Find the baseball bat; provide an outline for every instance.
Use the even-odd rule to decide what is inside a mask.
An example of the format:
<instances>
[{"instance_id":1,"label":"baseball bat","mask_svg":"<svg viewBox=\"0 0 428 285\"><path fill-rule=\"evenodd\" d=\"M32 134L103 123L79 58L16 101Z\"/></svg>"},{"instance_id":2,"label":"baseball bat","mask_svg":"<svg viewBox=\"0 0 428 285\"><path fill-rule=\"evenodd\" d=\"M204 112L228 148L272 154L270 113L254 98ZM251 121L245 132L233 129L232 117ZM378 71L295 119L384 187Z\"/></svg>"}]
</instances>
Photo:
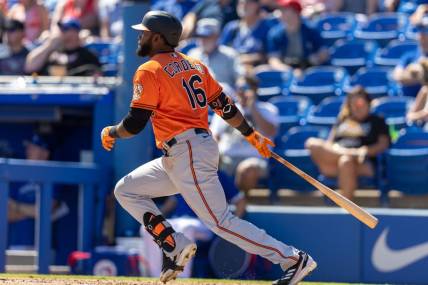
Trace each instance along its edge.
<instances>
[{"instance_id":1,"label":"baseball bat","mask_svg":"<svg viewBox=\"0 0 428 285\"><path fill-rule=\"evenodd\" d=\"M272 151L271 150L272 157L285 166L304 179L312 185L329 198L339 206L349 212L349 213L372 229L375 228L378 223L378 219L354 203L345 197L328 187L312 177L295 166L291 163L286 160L279 155Z\"/></svg>"}]
</instances>

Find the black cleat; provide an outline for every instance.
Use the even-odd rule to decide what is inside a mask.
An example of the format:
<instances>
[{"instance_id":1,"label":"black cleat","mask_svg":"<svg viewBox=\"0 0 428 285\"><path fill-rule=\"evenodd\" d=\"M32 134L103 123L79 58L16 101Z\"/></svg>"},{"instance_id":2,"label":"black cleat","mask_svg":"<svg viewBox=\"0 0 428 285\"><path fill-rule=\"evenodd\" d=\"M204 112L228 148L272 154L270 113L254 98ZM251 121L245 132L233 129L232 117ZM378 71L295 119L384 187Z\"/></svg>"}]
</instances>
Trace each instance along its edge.
<instances>
[{"instance_id":1,"label":"black cleat","mask_svg":"<svg viewBox=\"0 0 428 285\"><path fill-rule=\"evenodd\" d=\"M299 259L296 264L292 266L285 270L284 271L284 276L277 280L272 283L274 285L295 285L302 280L311 272L317 267L317 263L313 260L311 256L301 250L299 253Z\"/></svg>"}]
</instances>

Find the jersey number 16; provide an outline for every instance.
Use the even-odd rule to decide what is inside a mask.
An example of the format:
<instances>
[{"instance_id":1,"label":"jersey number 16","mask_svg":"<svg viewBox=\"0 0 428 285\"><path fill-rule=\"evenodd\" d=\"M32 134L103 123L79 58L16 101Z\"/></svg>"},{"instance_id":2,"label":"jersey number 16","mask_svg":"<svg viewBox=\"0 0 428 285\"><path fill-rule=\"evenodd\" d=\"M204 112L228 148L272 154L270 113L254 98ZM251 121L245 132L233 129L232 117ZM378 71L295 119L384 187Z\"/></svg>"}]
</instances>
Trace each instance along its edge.
<instances>
[{"instance_id":1,"label":"jersey number 16","mask_svg":"<svg viewBox=\"0 0 428 285\"><path fill-rule=\"evenodd\" d=\"M196 74L191 76L189 80L187 82L183 77L182 84L188 96L192 109L196 109L198 104L198 108L203 108L207 106L207 101L205 91L201 88L195 87L195 82L202 83L202 78L198 75Z\"/></svg>"}]
</instances>

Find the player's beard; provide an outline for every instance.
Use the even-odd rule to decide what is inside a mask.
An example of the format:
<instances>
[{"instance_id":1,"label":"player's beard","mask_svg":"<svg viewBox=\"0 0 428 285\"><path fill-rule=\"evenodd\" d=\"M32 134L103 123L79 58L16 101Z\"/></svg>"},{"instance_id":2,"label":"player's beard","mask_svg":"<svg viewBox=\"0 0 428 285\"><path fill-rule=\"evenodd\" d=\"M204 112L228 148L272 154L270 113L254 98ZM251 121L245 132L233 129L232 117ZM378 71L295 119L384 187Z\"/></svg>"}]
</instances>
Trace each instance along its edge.
<instances>
[{"instance_id":1,"label":"player's beard","mask_svg":"<svg viewBox=\"0 0 428 285\"><path fill-rule=\"evenodd\" d=\"M137 48L136 52L138 56L143 57L148 56L152 50L152 47L151 38L143 44L139 43Z\"/></svg>"}]
</instances>

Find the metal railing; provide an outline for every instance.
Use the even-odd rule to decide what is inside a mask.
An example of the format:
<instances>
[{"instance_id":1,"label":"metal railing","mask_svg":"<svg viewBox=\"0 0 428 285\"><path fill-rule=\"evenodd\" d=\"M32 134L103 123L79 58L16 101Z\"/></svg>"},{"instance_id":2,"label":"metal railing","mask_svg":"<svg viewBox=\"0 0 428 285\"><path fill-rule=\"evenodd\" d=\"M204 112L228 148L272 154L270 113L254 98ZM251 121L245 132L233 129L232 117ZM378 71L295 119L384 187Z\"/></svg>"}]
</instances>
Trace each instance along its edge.
<instances>
[{"instance_id":1,"label":"metal railing","mask_svg":"<svg viewBox=\"0 0 428 285\"><path fill-rule=\"evenodd\" d=\"M94 244L95 237L94 228L99 228L94 225L95 198L97 193L106 193L109 181L106 171L97 165L90 163L59 162L47 161L40 161L13 159L4 159L0 158L0 272L5 272L6 264L6 253L8 232L7 209L10 183L20 181L31 181L38 182L42 184L40 191L36 195L36 203L37 209L36 216L35 245L38 252L37 262L38 268L38 273L49 273L49 267L51 259L51 217L53 184L70 184L79 185L78 226L78 249L84 251L90 250Z\"/></svg>"}]
</instances>

